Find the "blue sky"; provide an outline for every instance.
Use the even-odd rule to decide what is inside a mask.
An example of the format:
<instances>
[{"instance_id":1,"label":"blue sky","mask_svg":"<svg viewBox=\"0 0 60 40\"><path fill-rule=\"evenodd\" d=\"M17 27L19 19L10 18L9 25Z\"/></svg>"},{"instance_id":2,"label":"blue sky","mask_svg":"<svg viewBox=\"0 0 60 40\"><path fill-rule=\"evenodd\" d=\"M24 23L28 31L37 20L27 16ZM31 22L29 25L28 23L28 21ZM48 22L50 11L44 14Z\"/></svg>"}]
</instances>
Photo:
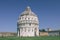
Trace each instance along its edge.
<instances>
[{"instance_id":1,"label":"blue sky","mask_svg":"<svg viewBox=\"0 0 60 40\"><path fill-rule=\"evenodd\" d=\"M39 25L39 29L44 29L51 28L53 30L59 30L60 28L60 0L0 0L0 32L16 32L17 30L17 20L20 14L25 10L27 6L30 6L33 12L35 12L36 16L37 14L39 19L40 24Z\"/></svg>"}]
</instances>

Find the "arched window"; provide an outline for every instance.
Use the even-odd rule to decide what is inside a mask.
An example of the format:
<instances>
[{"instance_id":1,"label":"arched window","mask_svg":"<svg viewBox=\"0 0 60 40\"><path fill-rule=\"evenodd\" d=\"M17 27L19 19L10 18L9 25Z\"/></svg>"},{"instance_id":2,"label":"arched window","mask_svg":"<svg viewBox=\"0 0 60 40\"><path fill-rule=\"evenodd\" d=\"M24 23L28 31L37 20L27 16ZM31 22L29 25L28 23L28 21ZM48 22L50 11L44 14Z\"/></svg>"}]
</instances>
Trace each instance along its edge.
<instances>
[{"instance_id":1,"label":"arched window","mask_svg":"<svg viewBox=\"0 0 60 40\"><path fill-rule=\"evenodd\" d=\"M31 26L31 23L29 23L29 26Z\"/></svg>"},{"instance_id":2,"label":"arched window","mask_svg":"<svg viewBox=\"0 0 60 40\"><path fill-rule=\"evenodd\" d=\"M23 28L20 28L20 32L24 31L23 30Z\"/></svg>"},{"instance_id":3,"label":"arched window","mask_svg":"<svg viewBox=\"0 0 60 40\"><path fill-rule=\"evenodd\" d=\"M28 20L30 19L29 17Z\"/></svg>"},{"instance_id":4,"label":"arched window","mask_svg":"<svg viewBox=\"0 0 60 40\"><path fill-rule=\"evenodd\" d=\"M32 27L32 31L33 33L33 29Z\"/></svg>"},{"instance_id":5,"label":"arched window","mask_svg":"<svg viewBox=\"0 0 60 40\"><path fill-rule=\"evenodd\" d=\"M28 32L30 32L31 28L28 28Z\"/></svg>"},{"instance_id":6,"label":"arched window","mask_svg":"<svg viewBox=\"0 0 60 40\"><path fill-rule=\"evenodd\" d=\"M26 28L24 28L25 30L26 33Z\"/></svg>"}]
</instances>

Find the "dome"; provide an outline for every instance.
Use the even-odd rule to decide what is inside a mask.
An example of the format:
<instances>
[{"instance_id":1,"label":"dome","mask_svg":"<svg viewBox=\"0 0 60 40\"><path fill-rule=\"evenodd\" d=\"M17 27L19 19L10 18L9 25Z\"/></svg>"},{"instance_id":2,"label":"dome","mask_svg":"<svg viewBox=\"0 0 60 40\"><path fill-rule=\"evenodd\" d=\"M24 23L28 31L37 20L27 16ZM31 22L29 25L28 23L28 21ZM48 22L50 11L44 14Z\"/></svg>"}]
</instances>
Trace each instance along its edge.
<instances>
[{"instance_id":1,"label":"dome","mask_svg":"<svg viewBox=\"0 0 60 40\"><path fill-rule=\"evenodd\" d=\"M34 12L32 12L30 7L28 5L26 9L24 12L22 12L20 16L28 15L35 16L36 16Z\"/></svg>"},{"instance_id":2,"label":"dome","mask_svg":"<svg viewBox=\"0 0 60 40\"><path fill-rule=\"evenodd\" d=\"M33 12L32 12L30 7L28 5L24 12L22 12L18 19L18 26L19 24L21 28L22 26L21 25L25 24L23 25L28 24L30 23L31 24L38 25L39 23L37 15Z\"/></svg>"}]
</instances>

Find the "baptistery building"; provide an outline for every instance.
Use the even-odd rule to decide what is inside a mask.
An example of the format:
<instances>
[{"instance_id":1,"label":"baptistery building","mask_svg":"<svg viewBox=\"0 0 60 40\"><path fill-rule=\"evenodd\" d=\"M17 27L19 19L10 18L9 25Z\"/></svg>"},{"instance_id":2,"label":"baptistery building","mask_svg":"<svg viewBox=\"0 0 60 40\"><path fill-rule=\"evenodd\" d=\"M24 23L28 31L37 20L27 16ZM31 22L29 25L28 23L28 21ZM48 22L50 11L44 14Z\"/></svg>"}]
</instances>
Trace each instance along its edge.
<instances>
[{"instance_id":1,"label":"baptistery building","mask_svg":"<svg viewBox=\"0 0 60 40\"><path fill-rule=\"evenodd\" d=\"M37 15L33 12L32 11L30 7L28 5L25 10L22 12L18 18L17 25L17 35L20 36L26 37L27 36L39 36L39 23Z\"/></svg>"}]
</instances>

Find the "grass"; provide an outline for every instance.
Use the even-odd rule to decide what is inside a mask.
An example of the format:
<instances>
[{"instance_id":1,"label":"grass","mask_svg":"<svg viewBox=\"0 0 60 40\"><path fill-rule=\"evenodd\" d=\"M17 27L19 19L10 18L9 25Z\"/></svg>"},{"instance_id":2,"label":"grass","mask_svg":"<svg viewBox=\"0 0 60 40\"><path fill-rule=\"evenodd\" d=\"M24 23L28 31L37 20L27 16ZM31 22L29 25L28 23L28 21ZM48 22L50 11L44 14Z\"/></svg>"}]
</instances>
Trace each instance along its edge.
<instances>
[{"instance_id":1,"label":"grass","mask_svg":"<svg viewBox=\"0 0 60 40\"><path fill-rule=\"evenodd\" d=\"M0 37L0 40L60 40L60 36L42 36L40 37Z\"/></svg>"}]
</instances>

